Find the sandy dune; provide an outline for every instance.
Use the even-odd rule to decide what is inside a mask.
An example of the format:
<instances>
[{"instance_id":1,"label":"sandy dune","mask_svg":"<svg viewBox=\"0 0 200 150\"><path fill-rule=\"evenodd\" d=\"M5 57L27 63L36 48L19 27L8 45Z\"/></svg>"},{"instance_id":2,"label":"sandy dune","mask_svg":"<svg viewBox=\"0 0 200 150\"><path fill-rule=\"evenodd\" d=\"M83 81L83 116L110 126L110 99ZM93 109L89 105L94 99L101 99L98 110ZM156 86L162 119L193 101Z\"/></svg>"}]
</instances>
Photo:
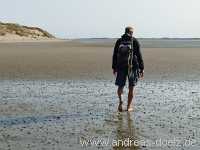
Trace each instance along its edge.
<instances>
[{"instance_id":1,"label":"sandy dune","mask_svg":"<svg viewBox=\"0 0 200 150\"><path fill-rule=\"evenodd\" d=\"M53 40L57 39L52 35L46 31L38 27L34 27L26 26L14 23L4 23L0 22L0 42L20 41L24 41L29 40L33 41L42 40Z\"/></svg>"}]
</instances>

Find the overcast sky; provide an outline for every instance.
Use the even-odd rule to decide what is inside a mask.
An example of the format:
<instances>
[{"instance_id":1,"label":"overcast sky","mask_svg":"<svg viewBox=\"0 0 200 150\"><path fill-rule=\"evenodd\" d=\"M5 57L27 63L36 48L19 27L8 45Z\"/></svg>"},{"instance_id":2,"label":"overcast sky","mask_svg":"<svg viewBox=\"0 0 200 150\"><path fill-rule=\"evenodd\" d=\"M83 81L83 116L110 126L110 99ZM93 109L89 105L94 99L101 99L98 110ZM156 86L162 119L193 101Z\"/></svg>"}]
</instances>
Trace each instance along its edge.
<instances>
[{"instance_id":1,"label":"overcast sky","mask_svg":"<svg viewBox=\"0 0 200 150\"><path fill-rule=\"evenodd\" d=\"M131 25L135 27L135 36L140 37L200 37L200 0L1 0L0 11L0 21L5 22L14 22L25 25L40 27L59 37L66 38L77 38L100 37L119 37L124 31L124 26Z\"/></svg>"}]
</instances>

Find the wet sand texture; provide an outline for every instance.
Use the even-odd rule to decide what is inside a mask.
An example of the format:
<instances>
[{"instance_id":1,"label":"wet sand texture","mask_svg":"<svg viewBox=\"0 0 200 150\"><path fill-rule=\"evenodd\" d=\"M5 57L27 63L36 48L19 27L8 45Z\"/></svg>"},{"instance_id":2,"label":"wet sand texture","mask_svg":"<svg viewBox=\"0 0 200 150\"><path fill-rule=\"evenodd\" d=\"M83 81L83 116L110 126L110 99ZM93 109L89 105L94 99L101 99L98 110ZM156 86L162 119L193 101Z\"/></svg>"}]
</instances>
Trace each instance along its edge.
<instances>
[{"instance_id":1,"label":"wet sand texture","mask_svg":"<svg viewBox=\"0 0 200 150\"><path fill-rule=\"evenodd\" d=\"M142 48L145 64L145 79L138 82L134 99L134 112L130 113L125 112L121 113L117 112L118 98L116 92L117 88L114 84L115 79L112 74L111 65L111 60L114 42L96 43L92 43L76 41L67 41L65 42L52 42L0 43L0 150L39 150L43 149L54 150L74 150L85 149L90 150L103 149L108 150L112 149L117 150L131 149L154 150L198 150L200 146L200 131L199 126L200 116L200 95L199 91L200 87L200 67L199 63L200 53L200 47L195 47L191 48L187 47L183 48L179 47L173 48L154 47L149 48L145 46ZM147 141L152 145L144 145L127 147L112 145L112 140L128 139L143 141ZM181 141L180 146L161 146L153 144L157 140L172 140L175 138ZM89 142L88 146L82 146L81 142L89 140L108 140L108 145L106 146L99 143L95 146ZM124 93L124 108L126 107L127 95L127 83ZM183 145L186 140L193 141L193 146Z\"/></svg>"}]
</instances>

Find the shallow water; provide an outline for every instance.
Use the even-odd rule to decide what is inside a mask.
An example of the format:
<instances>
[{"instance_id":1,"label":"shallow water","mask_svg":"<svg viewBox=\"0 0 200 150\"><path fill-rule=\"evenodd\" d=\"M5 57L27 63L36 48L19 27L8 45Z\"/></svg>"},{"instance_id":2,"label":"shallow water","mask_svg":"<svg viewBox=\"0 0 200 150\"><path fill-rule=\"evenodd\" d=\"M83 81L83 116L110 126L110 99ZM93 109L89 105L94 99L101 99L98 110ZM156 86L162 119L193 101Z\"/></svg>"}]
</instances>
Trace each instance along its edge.
<instances>
[{"instance_id":1,"label":"shallow water","mask_svg":"<svg viewBox=\"0 0 200 150\"><path fill-rule=\"evenodd\" d=\"M199 149L200 145L200 91L200 81L151 81L145 80L139 82L136 88L136 92L134 104L134 112L129 113L125 112L120 113L116 111L118 100L116 93L116 87L113 80L0 80L0 149L65 149L69 150L84 149L149 149L183 149L187 150ZM114 143L118 140L125 141L129 139L141 142L137 145L122 145ZM180 141L179 145L166 146L165 143L159 144L154 143L160 139L164 142L175 139ZM127 85L124 92L125 109L127 98ZM185 140L191 142L193 146L184 144ZM88 142L88 145L82 146L83 142Z\"/></svg>"}]
</instances>

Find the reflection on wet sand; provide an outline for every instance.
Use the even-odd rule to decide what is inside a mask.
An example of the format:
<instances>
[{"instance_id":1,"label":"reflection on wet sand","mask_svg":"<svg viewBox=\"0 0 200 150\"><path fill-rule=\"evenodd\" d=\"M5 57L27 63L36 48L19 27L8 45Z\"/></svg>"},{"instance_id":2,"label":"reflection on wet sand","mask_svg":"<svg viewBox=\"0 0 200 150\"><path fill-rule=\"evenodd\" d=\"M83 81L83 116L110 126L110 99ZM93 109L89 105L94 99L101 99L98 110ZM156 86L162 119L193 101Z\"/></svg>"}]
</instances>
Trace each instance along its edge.
<instances>
[{"instance_id":1,"label":"reflection on wet sand","mask_svg":"<svg viewBox=\"0 0 200 150\"><path fill-rule=\"evenodd\" d=\"M139 83L134 106L135 110L129 114L125 112L120 113L116 111L118 100L115 91L115 87L111 81L103 80L36 80L5 80L0 82L0 114L0 149L12 149L27 150L44 149L77 150L81 149L94 150L101 149L105 150L109 149L120 150L128 149L157 150L167 150L171 149L182 150L198 150L200 145L199 143L200 139L199 117L200 111L200 80L190 81L144 81ZM143 142L152 142L161 139L164 141L175 137L180 138L184 140L197 141L193 146L167 147L169 146L150 145ZM118 146L113 144L113 140L130 138L141 142L139 147ZM82 145L80 141L82 138L86 145Z\"/></svg>"},{"instance_id":2,"label":"reflection on wet sand","mask_svg":"<svg viewBox=\"0 0 200 150\"><path fill-rule=\"evenodd\" d=\"M122 150L126 149L137 150L140 148L137 145L137 143L134 144L134 141L138 140L137 139L135 132L134 121L132 120L133 112L126 112L124 113L118 113L117 117L118 119L116 131L116 136L115 140L113 144L113 150Z\"/></svg>"}]
</instances>

